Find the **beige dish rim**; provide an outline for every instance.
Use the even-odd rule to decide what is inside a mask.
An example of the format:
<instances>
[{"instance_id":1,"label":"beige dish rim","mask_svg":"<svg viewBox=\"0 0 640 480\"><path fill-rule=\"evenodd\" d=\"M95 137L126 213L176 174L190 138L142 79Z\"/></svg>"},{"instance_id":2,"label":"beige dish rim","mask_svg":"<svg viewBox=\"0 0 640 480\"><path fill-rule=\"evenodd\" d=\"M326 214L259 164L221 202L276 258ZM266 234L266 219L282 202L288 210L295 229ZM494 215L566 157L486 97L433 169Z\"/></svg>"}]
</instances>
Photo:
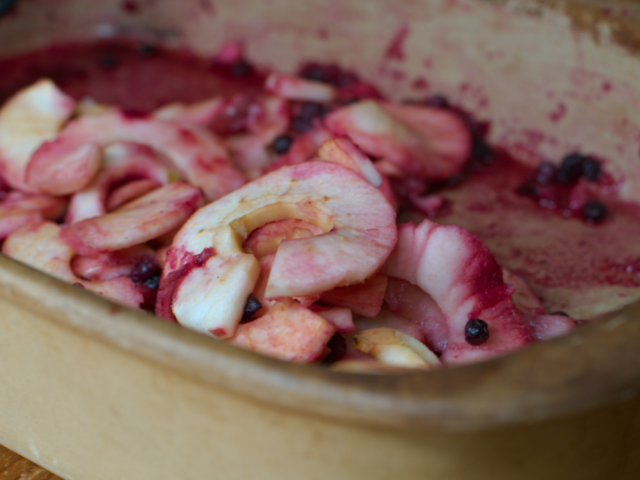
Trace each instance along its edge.
<instances>
[{"instance_id":1,"label":"beige dish rim","mask_svg":"<svg viewBox=\"0 0 640 480\"><path fill-rule=\"evenodd\" d=\"M106 299L64 283L4 256L0 256L0 295L62 327L72 329L94 341L104 342L198 381L277 406L367 425L415 430L436 429L467 431L531 422L579 413L605 405L629 400L640 392L640 321L640 305L632 305L617 313L584 326L563 337L534 345L506 356L482 363L427 372L375 375L334 372L322 366L287 363L242 350L158 319L154 316L118 305Z\"/></svg>"}]
</instances>

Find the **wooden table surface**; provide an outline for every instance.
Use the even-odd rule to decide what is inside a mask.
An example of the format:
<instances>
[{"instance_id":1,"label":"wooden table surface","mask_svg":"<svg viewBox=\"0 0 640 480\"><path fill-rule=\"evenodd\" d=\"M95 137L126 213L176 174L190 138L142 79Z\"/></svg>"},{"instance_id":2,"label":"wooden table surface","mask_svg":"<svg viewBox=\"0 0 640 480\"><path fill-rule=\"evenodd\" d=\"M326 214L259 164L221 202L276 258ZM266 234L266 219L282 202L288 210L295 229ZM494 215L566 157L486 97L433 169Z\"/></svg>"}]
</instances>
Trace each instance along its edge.
<instances>
[{"instance_id":1,"label":"wooden table surface","mask_svg":"<svg viewBox=\"0 0 640 480\"><path fill-rule=\"evenodd\" d=\"M56 476L17 454L0 445L0 480L62 480L60 477Z\"/></svg>"}]
</instances>

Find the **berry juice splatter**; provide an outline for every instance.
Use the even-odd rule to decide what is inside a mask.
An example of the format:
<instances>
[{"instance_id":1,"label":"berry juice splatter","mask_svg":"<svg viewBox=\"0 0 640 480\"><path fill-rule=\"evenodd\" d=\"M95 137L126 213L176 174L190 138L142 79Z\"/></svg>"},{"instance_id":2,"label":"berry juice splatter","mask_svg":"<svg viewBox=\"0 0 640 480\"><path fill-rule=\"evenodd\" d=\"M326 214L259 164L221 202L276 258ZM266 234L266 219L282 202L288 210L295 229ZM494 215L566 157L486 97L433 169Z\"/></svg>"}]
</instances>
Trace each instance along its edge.
<instances>
[{"instance_id":1,"label":"berry juice splatter","mask_svg":"<svg viewBox=\"0 0 640 480\"><path fill-rule=\"evenodd\" d=\"M29 85L42 78L50 78L66 93L78 100L89 97L101 103L120 105L124 110L148 112L171 102L193 102L217 95L231 95L237 93L253 94L261 91L264 77L246 63L226 65L217 64L212 60L200 58L187 52L171 51L156 45L138 42L99 42L95 43L57 46L0 62L0 104L14 92Z\"/></svg>"}]
</instances>

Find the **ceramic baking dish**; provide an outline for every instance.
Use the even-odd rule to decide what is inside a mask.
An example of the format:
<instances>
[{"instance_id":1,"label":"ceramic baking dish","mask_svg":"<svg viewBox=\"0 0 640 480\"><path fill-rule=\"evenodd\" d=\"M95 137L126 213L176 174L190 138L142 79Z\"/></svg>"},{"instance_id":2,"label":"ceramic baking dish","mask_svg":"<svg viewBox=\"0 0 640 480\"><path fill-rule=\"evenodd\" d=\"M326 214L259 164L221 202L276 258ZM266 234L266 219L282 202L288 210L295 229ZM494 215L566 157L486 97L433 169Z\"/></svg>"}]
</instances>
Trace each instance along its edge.
<instances>
[{"instance_id":1,"label":"ceramic baking dish","mask_svg":"<svg viewBox=\"0 0 640 480\"><path fill-rule=\"evenodd\" d=\"M64 478L78 480L277 479L636 479L640 466L640 307L634 305L563 337L490 362L434 372L376 376L342 374L318 367L287 364L230 347L69 286L2 257L0 272L0 442ZM640 122L640 34L634 27L640 7L634 2L590 2L445 0L242 1L198 0L120 2L21 0L10 14L0 20L0 58L54 43L117 36L147 38L210 55L227 39L244 39L250 59L291 72L303 59L335 61L351 67L398 99L415 93L422 80L481 117L493 119L492 139L527 161L563 152L564 145L535 138L569 138L593 152L615 152L616 167L626 176L622 196L640 200L637 133ZM548 96L549 89L574 92L563 100L570 114L562 123L548 117L557 102ZM595 91L608 81L621 86L594 104ZM631 302L637 293L629 289L623 303ZM610 131L624 119L629 128Z\"/></svg>"}]
</instances>

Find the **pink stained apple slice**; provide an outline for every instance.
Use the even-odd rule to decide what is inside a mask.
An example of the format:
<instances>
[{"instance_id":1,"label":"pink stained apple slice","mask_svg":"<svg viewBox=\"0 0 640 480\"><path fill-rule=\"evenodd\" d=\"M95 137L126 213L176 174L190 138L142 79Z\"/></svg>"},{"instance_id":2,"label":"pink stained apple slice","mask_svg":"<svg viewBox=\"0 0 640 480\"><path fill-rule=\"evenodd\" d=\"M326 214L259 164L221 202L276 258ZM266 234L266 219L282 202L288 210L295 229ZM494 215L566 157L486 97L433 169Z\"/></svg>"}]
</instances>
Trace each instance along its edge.
<instances>
[{"instance_id":1,"label":"pink stained apple slice","mask_svg":"<svg viewBox=\"0 0 640 480\"><path fill-rule=\"evenodd\" d=\"M266 298L301 297L316 295L338 286L362 282L379 269L395 244L396 238L395 213L378 190L354 172L336 164L325 162L309 162L283 168L250 183L195 213L178 233L169 252L160 287L162 291L172 291L172 299L163 299L161 305L171 304L171 312L181 324L205 333L215 333L219 338L233 335L242 315L246 299L253 290L260 273L259 261L243 249L243 244L253 231L269 223L287 219L297 219L315 225L324 233L316 236L283 241L279 244L265 291ZM208 249L214 253L198 268L187 268L193 258ZM166 310L160 310L160 316L171 316ZM187 267L186 275L174 274Z\"/></svg>"},{"instance_id":2,"label":"pink stained apple slice","mask_svg":"<svg viewBox=\"0 0 640 480\"><path fill-rule=\"evenodd\" d=\"M99 254L95 256L75 256L71 262L71 268L74 274L85 280L109 280L123 276L131 277L137 267L141 267L146 270L157 269L159 273L161 269L160 262L152 248L146 245L135 245L137 246L118 251Z\"/></svg>"},{"instance_id":3,"label":"pink stained apple slice","mask_svg":"<svg viewBox=\"0 0 640 480\"><path fill-rule=\"evenodd\" d=\"M404 317L408 323L398 321L402 326L395 325L396 320L386 316L382 321L381 326L386 321L392 320L388 326L399 329L413 336L425 344L432 350L436 352L442 352L446 349L450 335L447 319L433 298L419 287L405 280L390 277L385 294L385 301L391 313Z\"/></svg>"},{"instance_id":4,"label":"pink stained apple slice","mask_svg":"<svg viewBox=\"0 0 640 480\"><path fill-rule=\"evenodd\" d=\"M397 106L372 100L367 100L335 110L325 117L326 126L336 135L347 135L365 152L373 157L380 158L396 166L405 174L416 175L432 180L443 180L460 171L469 157L471 146L471 137L463 121L451 112L426 107L408 106Z\"/></svg>"},{"instance_id":5,"label":"pink stained apple slice","mask_svg":"<svg viewBox=\"0 0 640 480\"><path fill-rule=\"evenodd\" d=\"M334 101L337 96L337 90L332 86L326 83L305 79L298 77L281 73L273 73L265 80L265 90L285 99L308 102L323 103L328 103Z\"/></svg>"},{"instance_id":6,"label":"pink stained apple slice","mask_svg":"<svg viewBox=\"0 0 640 480\"><path fill-rule=\"evenodd\" d=\"M265 95L249 105L246 120L246 128L248 132L234 135L225 138L226 145L235 163L249 179L258 178L263 170L267 168L273 155L270 146L277 137L287 132L289 124L288 104L284 99L269 95Z\"/></svg>"},{"instance_id":7,"label":"pink stained apple slice","mask_svg":"<svg viewBox=\"0 0 640 480\"><path fill-rule=\"evenodd\" d=\"M111 298L131 307L138 308L144 301L144 297L136 288L132 280L127 277L120 277L107 280L86 281L75 275L71 268L71 262L76 253L73 249L61 236L62 228L57 224L50 222L42 222L24 226L11 234L5 241L2 248L2 253L12 258L68 283L79 285L95 293Z\"/></svg>"},{"instance_id":8,"label":"pink stained apple slice","mask_svg":"<svg viewBox=\"0 0 640 480\"><path fill-rule=\"evenodd\" d=\"M334 308L320 309L316 310L312 308L313 311L326 320L332 325L334 326L336 333L347 333L352 332L356 329L353 319L353 313L350 309L342 307L332 307Z\"/></svg>"},{"instance_id":9,"label":"pink stained apple slice","mask_svg":"<svg viewBox=\"0 0 640 480\"><path fill-rule=\"evenodd\" d=\"M232 191L246 182L243 175L232 166L225 148L219 139L204 129L161 121L150 118L130 118L118 112L111 111L100 114L84 116L70 122L62 131L55 140L45 143L35 152L27 168L27 182L40 188L54 189L58 187L56 178L50 178L50 172L55 171L57 165L69 155L88 144L104 147L117 142L132 142L147 145L168 158L172 164L189 182L203 190L207 199L212 200Z\"/></svg>"},{"instance_id":10,"label":"pink stained apple slice","mask_svg":"<svg viewBox=\"0 0 640 480\"><path fill-rule=\"evenodd\" d=\"M139 180L134 180L114 190L109 197L106 207L108 211L112 211L125 204L158 188L162 188L162 183L156 181L151 179L141 179Z\"/></svg>"},{"instance_id":11,"label":"pink stained apple slice","mask_svg":"<svg viewBox=\"0 0 640 480\"><path fill-rule=\"evenodd\" d=\"M67 206L67 200L40 194L25 194L17 192L12 192L0 204L0 239L4 239L11 233L24 225L31 223L39 223L44 220L58 220L63 216Z\"/></svg>"},{"instance_id":12,"label":"pink stained apple slice","mask_svg":"<svg viewBox=\"0 0 640 480\"><path fill-rule=\"evenodd\" d=\"M318 150L318 160L323 161L331 161L342 165L354 171L370 182L374 186L379 188L383 182L382 176L377 170L369 158L346 136L342 136L323 143Z\"/></svg>"},{"instance_id":13,"label":"pink stained apple slice","mask_svg":"<svg viewBox=\"0 0 640 480\"><path fill-rule=\"evenodd\" d=\"M64 236L78 253L87 254L120 250L152 240L179 227L194 212L203 204L202 192L197 188L182 182L175 182L151 192L105 215L84 220L66 228Z\"/></svg>"},{"instance_id":14,"label":"pink stained apple slice","mask_svg":"<svg viewBox=\"0 0 640 480\"><path fill-rule=\"evenodd\" d=\"M375 274L361 283L340 287L322 293L320 300L329 305L348 308L355 314L373 318L377 316L381 309L385 297L385 293L387 286L387 276L379 274Z\"/></svg>"},{"instance_id":15,"label":"pink stained apple slice","mask_svg":"<svg viewBox=\"0 0 640 480\"><path fill-rule=\"evenodd\" d=\"M289 299L283 299L268 309L267 313L261 317L248 323L239 326L235 335L229 339L230 343L239 347L283 360L301 363L308 363L320 359L330 338L335 334L335 328L327 320Z\"/></svg>"},{"instance_id":16,"label":"pink stained apple slice","mask_svg":"<svg viewBox=\"0 0 640 480\"><path fill-rule=\"evenodd\" d=\"M284 134L288 130L290 121L288 103L285 99L271 95L263 95L249 106L246 122L247 131L256 136L262 141L264 145L269 145L280 135Z\"/></svg>"},{"instance_id":17,"label":"pink stained apple slice","mask_svg":"<svg viewBox=\"0 0 640 480\"><path fill-rule=\"evenodd\" d=\"M398 243L387 264L387 275L406 280L418 286L433 298L446 318L449 332L449 338L441 359L446 363L469 363L509 352L522 347L531 341L530 327L516 308L511 298L514 289L503 282L502 271L488 249L478 238L462 228L454 225L441 225L425 220L417 227L411 223L400 225L398 235ZM473 319L480 319L488 325L489 336L480 344L471 344L466 338L466 324Z\"/></svg>"},{"instance_id":18,"label":"pink stained apple slice","mask_svg":"<svg viewBox=\"0 0 640 480\"><path fill-rule=\"evenodd\" d=\"M177 173L166 164L151 148L141 145L129 143L118 143L110 146L104 150L105 158L103 167L88 186L72 196L65 220L66 224L74 224L86 219L103 215L115 208L115 203L123 204L122 197L125 192L120 191L120 200L112 199L118 192L119 188L125 188L133 181L146 180L152 182L157 187L168 184L179 177ZM144 192L138 189L137 193L141 195L150 191ZM128 196L133 197L130 190Z\"/></svg>"},{"instance_id":19,"label":"pink stained apple slice","mask_svg":"<svg viewBox=\"0 0 640 480\"><path fill-rule=\"evenodd\" d=\"M63 93L49 80L41 80L20 91L8 100L0 110L0 175L10 186L24 192L35 193L37 190L26 182L26 169L33 153L45 142L54 139L64 124L74 111L74 101Z\"/></svg>"},{"instance_id":20,"label":"pink stained apple slice","mask_svg":"<svg viewBox=\"0 0 640 480\"><path fill-rule=\"evenodd\" d=\"M181 124L188 125L207 126L226 107L226 101L221 97L215 97L191 104L173 103L164 106L154 112L153 117L159 120Z\"/></svg>"}]
</instances>

